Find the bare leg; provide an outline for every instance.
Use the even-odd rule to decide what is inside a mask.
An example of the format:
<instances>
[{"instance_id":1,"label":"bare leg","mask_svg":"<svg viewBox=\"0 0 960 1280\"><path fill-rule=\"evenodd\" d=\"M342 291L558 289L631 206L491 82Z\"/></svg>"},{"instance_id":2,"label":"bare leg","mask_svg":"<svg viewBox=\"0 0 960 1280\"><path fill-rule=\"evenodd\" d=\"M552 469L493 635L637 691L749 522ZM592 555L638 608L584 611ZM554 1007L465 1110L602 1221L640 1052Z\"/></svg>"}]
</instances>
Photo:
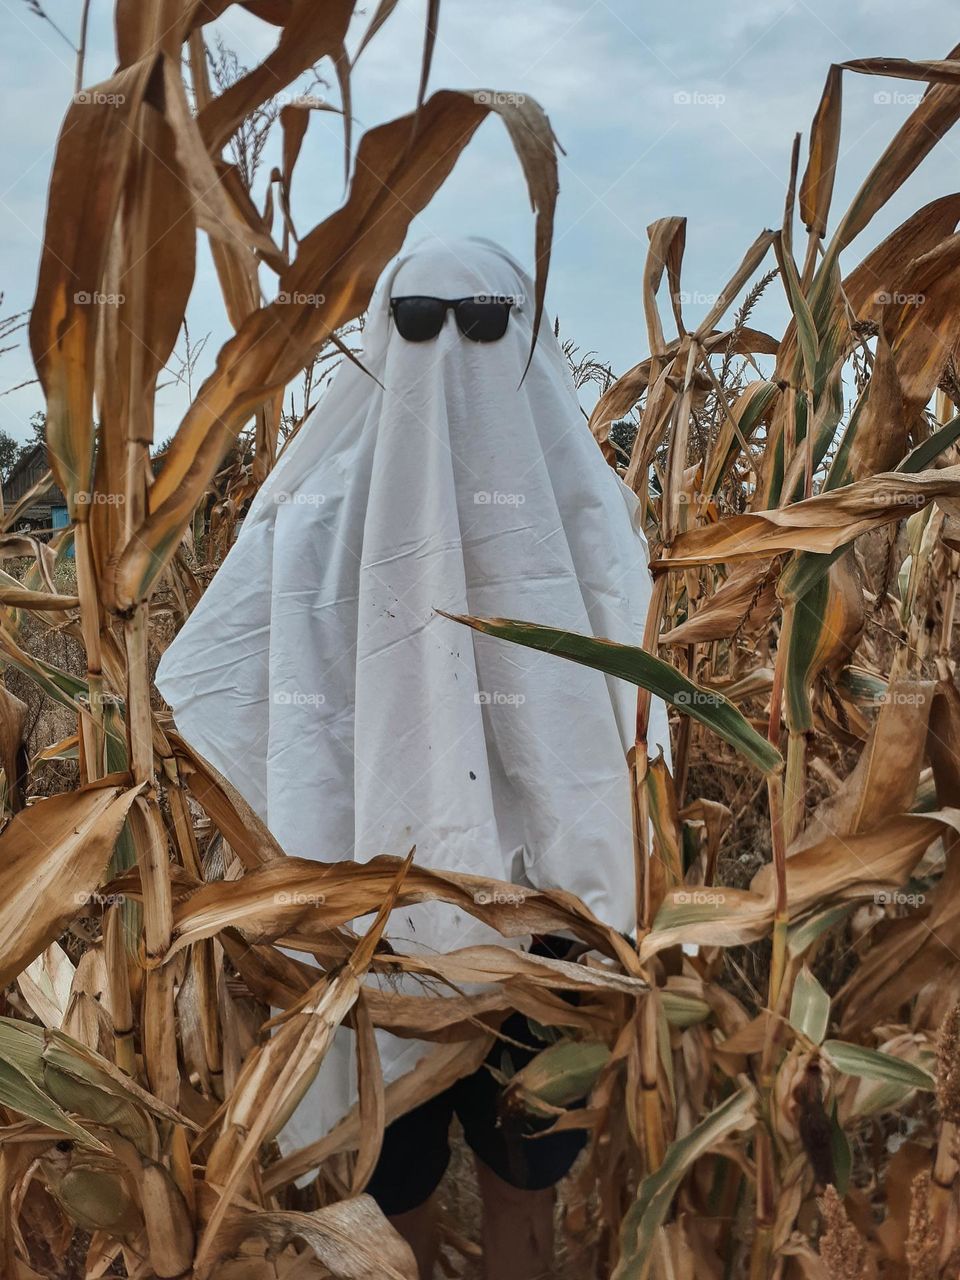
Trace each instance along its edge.
<instances>
[{"instance_id":1,"label":"bare leg","mask_svg":"<svg viewBox=\"0 0 960 1280\"><path fill-rule=\"evenodd\" d=\"M483 1205L484 1280L547 1280L552 1274L554 1235L553 1225L555 1189L529 1191L516 1188L501 1179L478 1158L475 1162Z\"/></svg>"},{"instance_id":2,"label":"bare leg","mask_svg":"<svg viewBox=\"0 0 960 1280\"><path fill-rule=\"evenodd\" d=\"M423 1204L412 1210L389 1218L392 1225L409 1244L417 1260L421 1280L433 1280L434 1268L438 1254L437 1220L438 1208L437 1192L434 1192Z\"/></svg>"}]
</instances>

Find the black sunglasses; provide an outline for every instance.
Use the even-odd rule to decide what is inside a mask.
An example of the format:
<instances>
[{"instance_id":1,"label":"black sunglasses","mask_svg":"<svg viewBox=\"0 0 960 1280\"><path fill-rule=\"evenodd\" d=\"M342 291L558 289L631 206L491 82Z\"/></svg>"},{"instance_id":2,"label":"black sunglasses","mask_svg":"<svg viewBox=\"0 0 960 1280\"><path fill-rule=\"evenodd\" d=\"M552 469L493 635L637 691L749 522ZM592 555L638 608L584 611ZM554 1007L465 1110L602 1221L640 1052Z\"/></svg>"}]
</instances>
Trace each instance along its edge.
<instances>
[{"instance_id":1,"label":"black sunglasses","mask_svg":"<svg viewBox=\"0 0 960 1280\"><path fill-rule=\"evenodd\" d=\"M510 310L517 300L503 297L489 298L481 295L452 300L423 296L394 297L389 302L398 333L407 341L422 342L434 339L439 335L448 309L452 309L460 332L466 338L475 342L493 342L503 337L507 327Z\"/></svg>"}]
</instances>

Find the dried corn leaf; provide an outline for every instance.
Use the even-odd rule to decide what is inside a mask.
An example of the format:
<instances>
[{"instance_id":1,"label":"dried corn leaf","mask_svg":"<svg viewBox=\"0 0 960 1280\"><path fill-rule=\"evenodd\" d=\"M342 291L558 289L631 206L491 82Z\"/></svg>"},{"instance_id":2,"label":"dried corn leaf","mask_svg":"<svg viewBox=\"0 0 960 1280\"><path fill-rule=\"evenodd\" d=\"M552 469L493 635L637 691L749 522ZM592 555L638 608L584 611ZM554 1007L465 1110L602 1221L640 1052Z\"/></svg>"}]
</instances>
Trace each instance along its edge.
<instances>
[{"instance_id":1,"label":"dried corn leaf","mask_svg":"<svg viewBox=\"0 0 960 1280\"><path fill-rule=\"evenodd\" d=\"M0 935L5 939L0 961L0 984L7 984L57 937L96 889L128 812L141 788L119 785L115 779L105 779L81 789L42 800L15 815L0 835Z\"/></svg>"}]
</instances>

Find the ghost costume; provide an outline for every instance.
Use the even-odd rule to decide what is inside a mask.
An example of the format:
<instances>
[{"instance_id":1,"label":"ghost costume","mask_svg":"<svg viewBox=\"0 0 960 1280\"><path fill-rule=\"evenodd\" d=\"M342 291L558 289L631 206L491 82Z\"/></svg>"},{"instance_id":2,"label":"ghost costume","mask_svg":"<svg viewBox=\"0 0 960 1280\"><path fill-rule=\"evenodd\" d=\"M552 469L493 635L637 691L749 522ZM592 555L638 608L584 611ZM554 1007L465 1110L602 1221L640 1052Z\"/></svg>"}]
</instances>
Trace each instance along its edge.
<instances>
[{"instance_id":1,"label":"ghost costume","mask_svg":"<svg viewBox=\"0 0 960 1280\"><path fill-rule=\"evenodd\" d=\"M348 361L261 488L232 548L197 607L161 660L156 680L182 734L244 794L288 854L325 861L405 854L414 844L419 865L572 891L600 918L622 931L635 927L630 787L624 754L634 741L637 689L578 664L479 635L435 612L511 617L633 644L641 642L651 589L637 499L608 466L585 424L565 358L545 319L525 378L532 337L533 284L512 258L491 242L472 239L417 248L388 269L369 309L361 369ZM504 338L485 345L463 338L449 310L438 339L416 344L400 338L389 311L390 296L423 295L453 299L481 294L516 297ZM342 1028L316 1080L281 1137L285 1151L315 1140L330 1129L355 1098L352 1032ZM433 952L502 939L453 906L429 902L393 912L386 934L398 949ZM422 1043L378 1032L386 1082L411 1069L426 1050ZM665 708L654 700L649 735L651 755L669 748Z\"/></svg>"}]
</instances>

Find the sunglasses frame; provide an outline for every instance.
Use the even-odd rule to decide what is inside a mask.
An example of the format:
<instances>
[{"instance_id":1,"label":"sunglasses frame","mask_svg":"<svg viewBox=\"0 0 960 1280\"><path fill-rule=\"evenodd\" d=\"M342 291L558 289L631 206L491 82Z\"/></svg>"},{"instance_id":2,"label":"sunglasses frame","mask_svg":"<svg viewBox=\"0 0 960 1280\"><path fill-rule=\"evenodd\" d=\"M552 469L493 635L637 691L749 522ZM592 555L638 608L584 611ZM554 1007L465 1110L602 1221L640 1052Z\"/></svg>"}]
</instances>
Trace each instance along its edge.
<instances>
[{"instance_id":1,"label":"sunglasses frame","mask_svg":"<svg viewBox=\"0 0 960 1280\"><path fill-rule=\"evenodd\" d=\"M452 308L459 333L467 340L482 344L501 340L505 334L512 309L521 305L516 298L498 295L494 296L479 294L455 299L446 299L425 295L405 295L390 298L390 312L398 331L405 341L418 342L435 341L439 336L445 322L447 311ZM405 301L431 302L442 305L443 309L437 332L429 337L421 339L411 339L404 336L397 321L396 306ZM458 309L463 303L472 303L481 305L492 304L507 307L507 317L503 332L495 338L476 338L465 330Z\"/></svg>"}]
</instances>

